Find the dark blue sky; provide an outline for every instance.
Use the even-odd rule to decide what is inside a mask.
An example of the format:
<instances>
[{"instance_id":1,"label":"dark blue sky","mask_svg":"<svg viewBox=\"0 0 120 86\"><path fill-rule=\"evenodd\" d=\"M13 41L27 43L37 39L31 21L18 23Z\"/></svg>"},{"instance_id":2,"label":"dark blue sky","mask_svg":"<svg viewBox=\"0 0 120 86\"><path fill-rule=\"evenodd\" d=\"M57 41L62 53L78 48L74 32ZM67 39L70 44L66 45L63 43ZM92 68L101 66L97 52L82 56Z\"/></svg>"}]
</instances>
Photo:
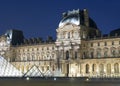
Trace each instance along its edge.
<instances>
[{"instance_id":1,"label":"dark blue sky","mask_svg":"<svg viewBox=\"0 0 120 86\"><path fill-rule=\"evenodd\" d=\"M120 0L92 0L94 1L88 0L2 0L0 2L0 34L2 34L8 29L18 29L23 31L26 38L35 37L43 37L44 39L49 35L53 36L55 39L56 35L56 29L62 17L62 13L68 11L68 10L88 8L89 14L97 24L97 25L103 33L109 33L110 30L116 29L120 27Z\"/></svg>"}]
</instances>

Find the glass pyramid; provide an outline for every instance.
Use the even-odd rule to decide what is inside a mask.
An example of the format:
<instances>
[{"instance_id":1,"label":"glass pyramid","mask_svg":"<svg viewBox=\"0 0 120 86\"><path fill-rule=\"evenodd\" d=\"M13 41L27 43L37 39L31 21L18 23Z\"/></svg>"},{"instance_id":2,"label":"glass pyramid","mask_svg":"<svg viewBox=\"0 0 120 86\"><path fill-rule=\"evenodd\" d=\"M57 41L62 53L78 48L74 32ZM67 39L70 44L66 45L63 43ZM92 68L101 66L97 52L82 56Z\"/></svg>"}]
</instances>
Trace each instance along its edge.
<instances>
[{"instance_id":1,"label":"glass pyramid","mask_svg":"<svg viewBox=\"0 0 120 86\"><path fill-rule=\"evenodd\" d=\"M9 62L7 60L0 56L0 77L22 77L23 73L22 75L22 72L21 72L16 68Z\"/></svg>"},{"instance_id":2,"label":"glass pyramid","mask_svg":"<svg viewBox=\"0 0 120 86\"><path fill-rule=\"evenodd\" d=\"M27 70L29 71L25 73L24 76L25 77L43 77L43 74L42 73L36 65L32 66L30 70Z\"/></svg>"},{"instance_id":3,"label":"glass pyramid","mask_svg":"<svg viewBox=\"0 0 120 86\"><path fill-rule=\"evenodd\" d=\"M44 74L44 76L53 76L54 75L52 71L51 70L47 70Z\"/></svg>"}]
</instances>

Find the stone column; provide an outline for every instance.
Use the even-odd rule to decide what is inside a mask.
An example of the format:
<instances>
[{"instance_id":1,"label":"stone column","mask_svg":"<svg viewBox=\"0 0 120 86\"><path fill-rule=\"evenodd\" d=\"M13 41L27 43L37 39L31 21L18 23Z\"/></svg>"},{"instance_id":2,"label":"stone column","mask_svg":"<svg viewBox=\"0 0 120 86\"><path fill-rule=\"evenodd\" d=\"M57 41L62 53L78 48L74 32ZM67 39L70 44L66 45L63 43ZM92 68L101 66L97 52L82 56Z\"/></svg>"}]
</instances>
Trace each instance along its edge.
<instances>
[{"instance_id":1,"label":"stone column","mask_svg":"<svg viewBox=\"0 0 120 86\"><path fill-rule=\"evenodd\" d=\"M101 49L101 58L104 57L104 51L105 50Z\"/></svg>"},{"instance_id":2,"label":"stone column","mask_svg":"<svg viewBox=\"0 0 120 86\"><path fill-rule=\"evenodd\" d=\"M93 58L98 58L97 53L97 49L95 49L91 52L93 52Z\"/></svg>"},{"instance_id":3,"label":"stone column","mask_svg":"<svg viewBox=\"0 0 120 86\"><path fill-rule=\"evenodd\" d=\"M78 65L77 76L80 76L80 63L78 63Z\"/></svg>"},{"instance_id":4,"label":"stone column","mask_svg":"<svg viewBox=\"0 0 120 86\"><path fill-rule=\"evenodd\" d=\"M64 58L63 56L64 61L66 58L66 51L64 51L63 54Z\"/></svg>"},{"instance_id":5,"label":"stone column","mask_svg":"<svg viewBox=\"0 0 120 86\"><path fill-rule=\"evenodd\" d=\"M64 57L64 52L65 51L61 50L61 58L63 61Z\"/></svg>"}]
</instances>

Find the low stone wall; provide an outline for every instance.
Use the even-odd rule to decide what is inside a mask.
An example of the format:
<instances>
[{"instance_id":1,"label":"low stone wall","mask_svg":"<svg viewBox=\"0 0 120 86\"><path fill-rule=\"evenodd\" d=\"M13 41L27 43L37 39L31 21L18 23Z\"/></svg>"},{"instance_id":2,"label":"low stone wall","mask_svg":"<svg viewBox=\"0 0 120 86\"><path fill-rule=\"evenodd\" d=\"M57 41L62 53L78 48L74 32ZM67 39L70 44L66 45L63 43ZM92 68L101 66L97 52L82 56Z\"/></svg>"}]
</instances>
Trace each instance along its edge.
<instances>
[{"instance_id":1,"label":"low stone wall","mask_svg":"<svg viewBox=\"0 0 120 86\"><path fill-rule=\"evenodd\" d=\"M80 78L70 78L58 77L60 78L56 77L51 77L47 78L49 77L39 78L40 77L36 78L28 78L30 77L24 78L12 78L8 77L10 78L0 78L0 85L3 86L120 86L120 78L88 78L86 77L82 78L84 77Z\"/></svg>"}]
</instances>

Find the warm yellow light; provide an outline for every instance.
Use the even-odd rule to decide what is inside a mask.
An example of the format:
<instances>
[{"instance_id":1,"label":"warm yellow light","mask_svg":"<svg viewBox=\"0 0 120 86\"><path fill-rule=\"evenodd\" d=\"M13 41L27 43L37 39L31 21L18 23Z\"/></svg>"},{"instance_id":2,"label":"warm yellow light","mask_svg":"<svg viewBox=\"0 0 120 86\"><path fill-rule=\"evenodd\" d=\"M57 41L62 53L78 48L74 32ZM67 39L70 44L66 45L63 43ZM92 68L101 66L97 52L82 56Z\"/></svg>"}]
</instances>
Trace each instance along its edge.
<instances>
[{"instance_id":1,"label":"warm yellow light","mask_svg":"<svg viewBox=\"0 0 120 86\"><path fill-rule=\"evenodd\" d=\"M71 68L71 73L75 74L74 73L76 72L75 69L76 68Z\"/></svg>"}]
</instances>

